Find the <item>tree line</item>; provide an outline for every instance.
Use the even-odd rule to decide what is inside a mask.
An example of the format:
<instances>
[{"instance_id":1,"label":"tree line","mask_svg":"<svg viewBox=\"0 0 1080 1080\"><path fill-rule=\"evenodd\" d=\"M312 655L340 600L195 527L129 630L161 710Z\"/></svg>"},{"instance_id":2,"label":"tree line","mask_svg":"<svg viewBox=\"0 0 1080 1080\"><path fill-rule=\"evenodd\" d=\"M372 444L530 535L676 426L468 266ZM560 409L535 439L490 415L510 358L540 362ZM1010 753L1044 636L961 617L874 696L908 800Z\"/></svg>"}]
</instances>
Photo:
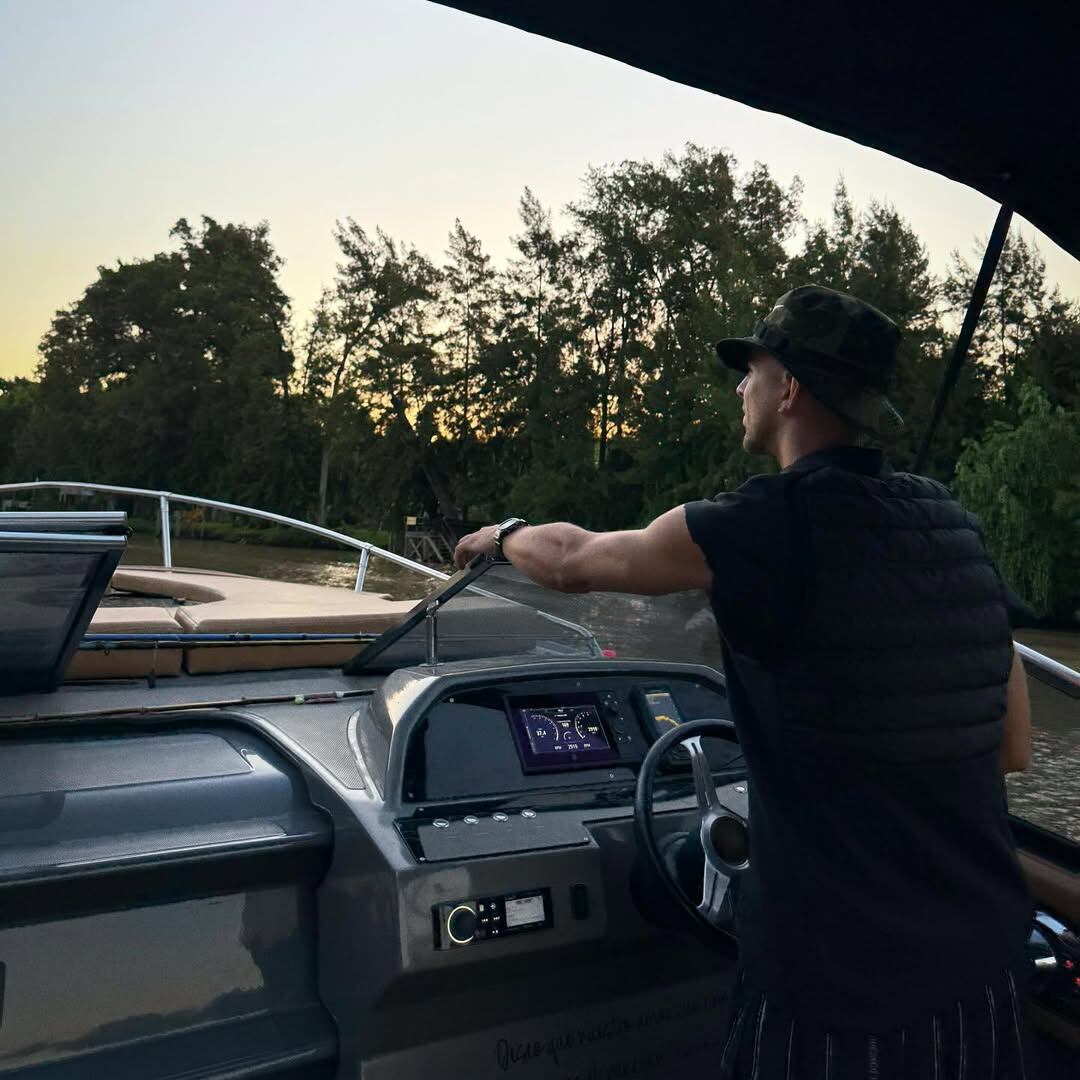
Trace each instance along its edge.
<instances>
[{"instance_id":1,"label":"tree line","mask_svg":"<svg viewBox=\"0 0 1080 1080\"><path fill-rule=\"evenodd\" d=\"M569 519L600 530L638 525L678 502L731 488L771 465L743 453L736 377L707 375L705 360L719 337L746 333L784 290L811 281L851 292L885 310L905 331L893 399L908 424L886 447L895 468L911 467L976 268L957 253L943 276L931 272L925 245L893 206L879 201L857 208L839 183L829 220L805 225L798 179L785 188L762 163L743 170L728 152L691 146L656 161L630 161L591 170L558 224L530 189L522 195L511 257L498 266L459 220L438 259L352 218L336 223L337 266L310 313L297 313L278 282L282 265L267 225L177 221L165 252L101 268L81 296L57 313L42 341L35 378L0 381L0 477L82 479L198 494L331 523L396 530L409 512L488 521L513 512L532 520ZM1000 562L1042 612L1073 610L1080 602L1076 555L1080 307L1051 286L1037 248L1014 232L1006 246L972 349L925 471L950 483L982 514Z\"/></svg>"}]
</instances>

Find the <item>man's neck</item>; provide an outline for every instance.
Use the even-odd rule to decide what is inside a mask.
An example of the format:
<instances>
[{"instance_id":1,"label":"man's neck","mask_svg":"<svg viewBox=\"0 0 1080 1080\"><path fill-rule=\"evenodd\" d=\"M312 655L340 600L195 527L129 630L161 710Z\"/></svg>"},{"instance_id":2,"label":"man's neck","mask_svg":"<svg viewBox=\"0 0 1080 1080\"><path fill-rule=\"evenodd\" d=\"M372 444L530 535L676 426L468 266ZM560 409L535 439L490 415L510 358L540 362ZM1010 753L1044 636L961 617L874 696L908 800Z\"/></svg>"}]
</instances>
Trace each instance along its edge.
<instances>
[{"instance_id":1,"label":"man's neck","mask_svg":"<svg viewBox=\"0 0 1080 1080\"><path fill-rule=\"evenodd\" d=\"M793 432L786 433L779 441L779 445L774 455L781 469L785 469L807 455L836 446L854 445L847 440L834 434L826 435L818 433Z\"/></svg>"}]
</instances>

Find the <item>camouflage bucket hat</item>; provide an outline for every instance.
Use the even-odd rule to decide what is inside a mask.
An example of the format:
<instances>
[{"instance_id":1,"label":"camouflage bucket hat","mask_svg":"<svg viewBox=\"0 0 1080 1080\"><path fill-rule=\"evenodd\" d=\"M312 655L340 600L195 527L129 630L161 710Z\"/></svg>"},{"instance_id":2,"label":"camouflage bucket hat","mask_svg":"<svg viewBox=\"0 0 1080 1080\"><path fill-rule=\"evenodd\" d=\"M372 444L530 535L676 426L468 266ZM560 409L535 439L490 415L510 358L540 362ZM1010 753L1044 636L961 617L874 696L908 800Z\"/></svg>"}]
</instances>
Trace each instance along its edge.
<instances>
[{"instance_id":1,"label":"camouflage bucket hat","mask_svg":"<svg viewBox=\"0 0 1080 1080\"><path fill-rule=\"evenodd\" d=\"M896 365L897 350L901 335L895 323L876 308L849 295L821 286L810 285L797 288L783 295L764 319L758 321L750 337L724 339L716 344L716 354L724 366L746 373L750 356L759 349L770 353L819 401L864 432L881 435L903 427L903 419L885 396Z\"/></svg>"}]
</instances>

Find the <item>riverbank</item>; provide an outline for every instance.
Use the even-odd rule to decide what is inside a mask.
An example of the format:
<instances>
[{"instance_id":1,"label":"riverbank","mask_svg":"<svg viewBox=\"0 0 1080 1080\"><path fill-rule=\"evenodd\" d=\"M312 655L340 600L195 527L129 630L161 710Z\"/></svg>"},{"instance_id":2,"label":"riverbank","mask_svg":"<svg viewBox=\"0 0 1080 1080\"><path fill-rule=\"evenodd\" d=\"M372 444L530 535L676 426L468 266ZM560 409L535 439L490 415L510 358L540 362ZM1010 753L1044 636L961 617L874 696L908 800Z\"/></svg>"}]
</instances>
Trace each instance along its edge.
<instances>
[{"instance_id":1,"label":"riverbank","mask_svg":"<svg viewBox=\"0 0 1080 1080\"><path fill-rule=\"evenodd\" d=\"M354 588L360 552L339 547L333 550L272 545L263 541L247 543L173 536L172 552L174 566L243 574L271 580ZM418 572L399 566L375 555L369 562L365 586L367 591L385 594L391 599L417 600L425 595L431 580ZM148 529L135 531L128 543L122 562L128 565L161 565L160 537Z\"/></svg>"},{"instance_id":2,"label":"riverbank","mask_svg":"<svg viewBox=\"0 0 1080 1080\"><path fill-rule=\"evenodd\" d=\"M181 513L174 513L172 521L172 538L301 549L342 550L342 546L333 541L291 526L279 525L238 524L231 522L192 520ZM346 524L326 526L334 531L385 549L389 548L391 537L388 530L366 529ZM160 525L158 519L129 517L128 522L135 535L145 538L159 537Z\"/></svg>"}]
</instances>

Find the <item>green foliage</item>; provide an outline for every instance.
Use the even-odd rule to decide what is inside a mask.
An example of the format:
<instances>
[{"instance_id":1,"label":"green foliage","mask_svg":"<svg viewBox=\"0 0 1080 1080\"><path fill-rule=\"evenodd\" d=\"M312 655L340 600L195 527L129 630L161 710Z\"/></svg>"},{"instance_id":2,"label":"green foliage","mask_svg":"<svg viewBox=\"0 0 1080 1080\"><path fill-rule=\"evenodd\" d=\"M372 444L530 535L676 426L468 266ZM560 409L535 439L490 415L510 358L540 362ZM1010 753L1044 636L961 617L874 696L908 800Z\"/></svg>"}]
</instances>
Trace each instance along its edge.
<instances>
[{"instance_id":1,"label":"green foliage","mask_svg":"<svg viewBox=\"0 0 1080 1080\"><path fill-rule=\"evenodd\" d=\"M754 472L774 467L744 454L735 375L707 373L706 361L720 336L745 334L784 290L809 281L851 291L894 317L905 334L892 398L908 424L886 447L896 468L912 465L976 271L957 255L944 278L931 274L924 244L893 206L875 202L856 208L841 181L828 220L803 227L800 182L781 187L760 162L745 170L725 151L688 146L657 161L627 161L590 170L560 225L532 191L523 191L512 257L497 266L461 221L455 221L442 264L379 229L345 218L334 227L339 262L303 325L295 325L266 226L177 222L166 250L142 260L103 268L78 300L57 313L42 343L38 379L0 382L0 474L11 479L71 477L198 493L357 528L396 532L407 512L489 521L517 512L533 520L564 518L601 530L637 526L676 503L736 486ZM1034 245L1013 234L1005 250L973 347L932 450L927 472L949 482L963 448L959 485L985 518L986 530L1014 584L1046 610L1075 602L1075 562L1064 537L1075 510L1075 441L1063 433L1080 408L1080 308L1048 287L1044 262Z\"/></svg>"},{"instance_id":2,"label":"green foliage","mask_svg":"<svg viewBox=\"0 0 1080 1080\"><path fill-rule=\"evenodd\" d=\"M1052 406L1045 392L1030 380L1018 387L1019 419L1013 424L997 421L981 440L968 440L957 466L955 486L959 498L980 517L1002 574L1041 615L1069 616L1080 604L1080 414Z\"/></svg>"},{"instance_id":3,"label":"green foliage","mask_svg":"<svg viewBox=\"0 0 1080 1080\"><path fill-rule=\"evenodd\" d=\"M13 475L19 459L19 441L28 428L37 404L39 386L29 380L20 378L9 380L0 378L0 476Z\"/></svg>"},{"instance_id":4,"label":"green foliage","mask_svg":"<svg viewBox=\"0 0 1080 1080\"><path fill-rule=\"evenodd\" d=\"M284 336L289 319L288 300L275 281L281 264L269 242L268 227L223 226L206 217L197 230L181 219L171 233L177 249L146 260L104 268L79 300L57 314L42 343L37 404L23 434L17 464L31 475L108 477L112 483L221 492L238 501L284 504L289 490L291 456L304 446L288 391L293 361Z\"/></svg>"}]
</instances>

